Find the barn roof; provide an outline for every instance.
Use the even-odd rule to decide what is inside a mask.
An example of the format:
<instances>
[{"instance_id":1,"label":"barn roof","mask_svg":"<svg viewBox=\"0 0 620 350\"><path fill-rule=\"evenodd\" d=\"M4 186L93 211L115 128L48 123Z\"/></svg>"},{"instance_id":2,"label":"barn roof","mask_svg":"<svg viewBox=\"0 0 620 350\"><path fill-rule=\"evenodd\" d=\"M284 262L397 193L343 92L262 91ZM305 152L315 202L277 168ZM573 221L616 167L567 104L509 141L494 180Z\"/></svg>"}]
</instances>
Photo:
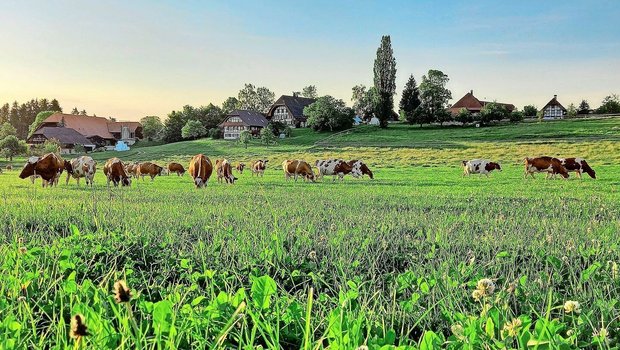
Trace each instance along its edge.
<instances>
[{"instance_id":1,"label":"barn roof","mask_svg":"<svg viewBox=\"0 0 620 350\"><path fill-rule=\"evenodd\" d=\"M92 145L93 143L88 139L74 129L65 127L42 127L32 134L31 138L36 135L40 135L44 136L48 140L53 138L58 140L62 144L71 144Z\"/></svg>"},{"instance_id":2,"label":"barn roof","mask_svg":"<svg viewBox=\"0 0 620 350\"><path fill-rule=\"evenodd\" d=\"M240 118L243 124L250 126L264 127L268 124L268 120L260 113L255 111L245 110L234 110L229 113L226 120L221 124L229 123L228 120L231 117L235 116Z\"/></svg>"},{"instance_id":3,"label":"barn roof","mask_svg":"<svg viewBox=\"0 0 620 350\"><path fill-rule=\"evenodd\" d=\"M514 104L503 103L491 101L483 101L476 98L473 94L473 90L464 95L464 96L455 103L454 103L450 109L453 113L457 113L461 108L465 108L470 111L478 112L487 104L493 102L500 105L504 106L508 111L512 112L515 108Z\"/></svg>"},{"instance_id":4,"label":"barn roof","mask_svg":"<svg viewBox=\"0 0 620 350\"><path fill-rule=\"evenodd\" d=\"M86 137L92 137L97 136L103 139L115 139L111 132L120 133L122 126L127 126L131 132L135 132L137 128L141 126L141 124L137 122L120 122L112 121L106 118L101 117L78 115L71 114L55 113L42 122L42 126L62 126L73 129L79 133Z\"/></svg>"},{"instance_id":5,"label":"barn roof","mask_svg":"<svg viewBox=\"0 0 620 350\"><path fill-rule=\"evenodd\" d=\"M553 95L555 96L541 109L544 110L550 106L558 106L564 111L566 111L566 109L557 99L557 95Z\"/></svg>"},{"instance_id":6,"label":"barn roof","mask_svg":"<svg viewBox=\"0 0 620 350\"><path fill-rule=\"evenodd\" d=\"M315 102L316 99L297 96L282 95L272 106L268 112L268 116L273 116L273 111L279 106L286 106L290 112L295 118L300 119L305 119L303 112L304 108L309 105Z\"/></svg>"}]
</instances>

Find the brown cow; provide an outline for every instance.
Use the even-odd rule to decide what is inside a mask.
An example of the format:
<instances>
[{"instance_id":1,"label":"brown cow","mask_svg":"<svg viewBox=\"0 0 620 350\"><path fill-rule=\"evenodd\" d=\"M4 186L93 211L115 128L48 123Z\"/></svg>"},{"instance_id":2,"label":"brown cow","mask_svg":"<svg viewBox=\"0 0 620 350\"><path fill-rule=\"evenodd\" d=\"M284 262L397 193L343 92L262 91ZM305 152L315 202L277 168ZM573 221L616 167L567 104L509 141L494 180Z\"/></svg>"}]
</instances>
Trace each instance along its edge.
<instances>
[{"instance_id":1,"label":"brown cow","mask_svg":"<svg viewBox=\"0 0 620 350\"><path fill-rule=\"evenodd\" d=\"M296 182L298 175L303 177L305 181L309 180L310 181L315 182L315 177L311 166L306 162L302 160L285 160L282 164L283 170L285 174L285 179L288 181L291 176L293 176Z\"/></svg>"},{"instance_id":2,"label":"brown cow","mask_svg":"<svg viewBox=\"0 0 620 350\"><path fill-rule=\"evenodd\" d=\"M365 163L360 160L352 160L347 163L353 168L351 171L351 175L356 178L361 177L365 176L363 175L368 175L370 179L374 179L373 174L373 173L368 167Z\"/></svg>"},{"instance_id":3,"label":"brown cow","mask_svg":"<svg viewBox=\"0 0 620 350\"><path fill-rule=\"evenodd\" d=\"M110 159L106 162L104 166L103 171L107 179L108 188L111 180L116 188L119 183L123 186L131 186L131 177L126 171L121 160L115 157Z\"/></svg>"},{"instance_id":4,"label":"brown cow","mask_svg":"<svg viewBox=\"0 0 620 350\"><path fill-rule=\"evenodd\" d=\"M591 178L596 179L596 173L583 158L560 158L561 164L565 167L567 171L575 171L579 179L582 179L582 173L584 172L588 174Z\"/></svg>"},{"instance_id":5,"label":"brown cow","mask_svg":"<svg viewBox=\"0 0 620 350\"><path fill-rule=\"evenodd\" d=\"M258 178L259 174L261 177L264 176L264 172L265 172L268 160L256 160L258 161L253 161L250 166L251 167L252 175L253 177L255 173Z\"/></svg>"},{"instance_id":6,"label":"brown cow","mask_svg":"<svg viewBox=\"0 0 620 350\"><path fill-rule=\"evenodd\" d=\"M539 172L545 172L547 178L556 174L560 174L563 178L567 179L569 175L566 169L558 158L544 156L542 157L531 158L527 157L524 159L525 163L525 170L524 177L527 177L527 175L531 175L532 178L534 178L534 173Z\"/></svg>"},{"instance_id":7,"label":"brown cow","mask_svg":"<svg viewBox=\"0 0 620 350\"><path fill-rule=\"evenodd\" d=\"M11 164L7 164L9 165L6 165L5 169L8 171L12 171L13 170L13 166Z\"/></svg>"},{"instance_id":8,"label":"brown cow","mask_svg":"<svg viewBox=\"0 0 620 350\"><path fill-rule=\"evenodd\" d=\"M139 162L132 162L134 163L125 164L124 166L127 173L129 175L136 179L138 178L138 174Z\"/></svg>"},{"instance_id":9,"label":"brown cow","mask_svg":"<svg viewBox=\"0 0 620 350\"><path fill-rule=\"evenodd\" d=\"M19 176L22 179L33 176L33 177L40 176L42 179L42 186L45 187L48 185L57 185L58 179L64 168L64 160L62 159L54 153L49 153L41 157L30 157L21 172Z\"/></svg>"},{"instance_id":10,"label":"brown cow","mask_svg":"<svg viewBox=\"0 0 620 350\"><path fill-rule=\"evenodd\" d=\"M168 176L171 173L175 173L179 176L183 176L185 172L185 168L180 164L175 162L172 162L167 165L168 172Z\"/></svg>"},{"instance_id":11,"label":"brown cow","mask_svg":"<svg viewBox=\"0 0 620 350\"><path fill-rule=\"evenodd\" d=\"M197 154L199 155L194 156L190 162L188 171L191 177L193 178L196 188L201 188L207 186L208 181L213 171L213 166L209 158L201 154Z\"/></svg>"},{"instance_id":12,"label":"brown cow","mask_svg":"<svg viewBox=\"0 0 620 350\"><path fill-rule=\"evenodd\" d=\"M238 179L232 174L232 167L230 163L227 159L218 159L215 166L218 182L222 182L223 178L227 183L234 184L234 181Z\"/></svg>"},{"instance_id":13,"label":"brown cow","mask_svg":"<svg viewBox=\"0 0 620 350\"><path fill-rule=\"evenodd\" d=\"M241 162L235 167L237 171L241 174L242 174L245 167L245 164L242 162Z\"/></svg>"},{"instance_id":14,"label":"brown cow","mask_svg":"<svg viewBox=\"0 0 620 350\"><path fill-rule=\"evenodd\" d=\"M317 178L322 179L324 175L329 175L333 176L333 181L335 181L338 176L342 182L344 176L352 172L353 167L346 162L340 159L330 159L328 160L318 160L314 163L318 170ZM360 172L358 176L362 176Z\"/></svg>"},{"instance_id":15,"label":"brown cow","mask_svg":"<svg viewBox=\"0 0 620 350\"><path fill-rule=\"evenodd\" d=\"M151 179L151 181L154 181L154 177L159 176L161 175L163 168L164 167L162 167L150 162L143 162L145 163L140 163L137 167L137 175L141 177L143 181L144 180L144 176L148 175Z\"/></svg>"}]
</instances>

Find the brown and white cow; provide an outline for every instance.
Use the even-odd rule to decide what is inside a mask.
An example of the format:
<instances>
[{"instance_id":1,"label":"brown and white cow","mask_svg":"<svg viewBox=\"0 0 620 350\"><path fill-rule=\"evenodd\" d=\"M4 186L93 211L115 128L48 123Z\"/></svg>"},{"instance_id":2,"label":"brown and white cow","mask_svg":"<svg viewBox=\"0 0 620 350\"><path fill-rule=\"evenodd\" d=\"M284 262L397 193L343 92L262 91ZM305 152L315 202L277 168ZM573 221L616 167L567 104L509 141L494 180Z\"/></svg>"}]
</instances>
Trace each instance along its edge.
<instances>
[{"instance_id":1,"label":"brown and white cow","mask_svg":"<svg viewBox=\"0 0 620 350\"><path fill-rule=\"evenodd\" d=\"M230 163L227 159L217 159L215 165L217 177L218 182L222 182L223 179L227 183L234 184L234 181L238 179L232 174L232 167Z\"/></svg>"},{"instance_id":2,"label":"brown and white cow","mask_svg":"<svg viewBox=\"0 0 620 350\"><path fill-rule=\"evenodd\" d=\"M126 171L129 176L131 176L136 179L138 178L138 174L139 162L132 162L134 163L129 163L124 165Z\"/></svg>"},{"instance_id":3,"label":"brown and white cow","mask_svg":"<svg viewBox=\"0 0 620 350\"><path fill-rule=\"evenodd\" d=\"M596 174L594 170L588 164L585 159L576 157L578 158L560 158L561 164L565 167L567 171L575 171L579 179L582 179L582 175L585 171L591 178L596 179Z\"/></svg>"},{"instance_id":4,"label":"brown and white cow","mask_svg":"<svg viewBox=\"0 0 620 350\"><path fill-rule=\"evenodd\" d=\"M252 177L255 173L256 175L257 176L264 176L264 172L265 172L268 161L268 160L265 159L261 160L253 161L251 164Z\"/></svg>"},{"instance_id":5,"label":"brown and white cow","mask_svg":"<svg viewBox=\"0 0 620 350\"><path fill-rule=\"evenodd\" d=\"M171 173L175 173L179 176L183 176L185 172L185 168L180 164L175 162L172 162L167 165L168 172L168 176Z\"/></svg>"},{"instance_id":6,"label":"brown and white cow","mask_svg":"<svg viewBox=\"0 0 620 350\"><path fill-rule=\"evenodd\" d=\"M241 162L237 164L235 168L236 168L237 171L241 174L242 174L245 167L245 163Z\"/></svg>"},{"instance_id":7,"label":"brown and white cow","mask_svg":"<svg viewBox=\"0 0 620 350\"><path fill-rule=\"evenodd\" d=\"M339 159L329 159L327 160L318 160L314 163L318 171L317 178L322 179L324 175L333 176L333 180L334 182L338 176L342 182L344 176L351 173L353 169L353 167L343 160ZM355 177L361 176L361 173L357 173Z\"/></svg>"},{"instance_id":8,"label":"brown and white cow","mask_svg":"<svg viewBox=\"0 0 620 350\"><path fill-rule=\"evenodd\" d=\"M534 178L534 173L538 173L542 172L546 173L546 179L556 174L560 174L563 178L567 179L569 175L566 169L558 158L551 157L547 156L539 157L531 158L527 157L524 159L525 163L525 168L524 177L527 177L527 175L531 175L532 178Z\"/></svg>"},{"instance_id":9,"label":"brown and white cow","mask_svg":"<svg viewBox=\"0 0 620 350\"><path fill-rule=\"evenodd\" d=\"M467 176L471 174L479 174L489 176L489 173L495 170L502 171L500 164L496 162L492 162L488 160L482 159L475 159L467 161L461 161L464 168L463 176Z\"/></svg>"},{"instance_id":10,"label":"brown and white cow","mask_svg":"<svg viewBox=\"0 0 620 350\"><path fill-rule=\"evenodd\" d=\"M283 170L285 174L285 179L288 181L290 177L294 177L295 181L297 181L297 177L299 176L303 177L304 181L310 181L315 182L315 176L313 172L312 168L306 161L300 160L285 160L282 164Z\"/></svg>"},{"instance_id":11,"label":"brown and white cow","mask_svg":"<svg viewBox=\"0 0 620 350\"><path fill-rule=\"evenodd\" d=\"M144 163L140 163L137 167L137 175L143 179L144 181L144 177L148 175L151 179L151 181L154 181L154 177L162 175L163 167L159 166L156 164L149 162L142 162Z\"/></svg>"},{"instance_id":12,"label":"brown and white cow","mask_svg":"<svg viewBox=\"0 0 620 350\"><path fill-rule=\"evenodd\" d=\"M34 156L29 158L22 171L19 176L22 180L28 177L35 177L40 176L42 179L42 187L57 185L58 179L64 168L64 160L62 159L54 153L48 153L41 157ZM34 179L31 180L34 184Z\"/></svg>"},{"instance_id":13,"label":"brown and white cow","mask_svg":"<svg viewBox=\"0 0 620 350\"><path fill-rule=\"evenodd\" d=\"M356 178L365 176L363 175L368 175L370 179L374 179L373 174L373 173L365 163L360 160L352 160L347 163L352 167L351 174L351 175Z\"/></svg>"},{"instance_id":14,"label":"brown and white cow","mask_svg":"<svg viewBox=\"0 0 620 350\"><path fill-rule=\"evenodd\" d=\"M104 165L103 172L107 179L107 186L110 187L110 182L111 180L116 188L119 183L123 186L131 186L131 178L120 159L115 157L108 160Z\"/></svg>"},{"instance_id":15,"label":"brown and white cow","mask_svg":"<svg viewBox=\"0 0 620 350\"><path fill-rule=\"evenodd\" d=\"M210 177L213 171L213 166L209 158L202 154L198 154L191 159L188 170L191 177L193 178L196 188L201 188L207 186Z\"/></svg>"},{"instance_id":16,"label":"brown and white cow","mask_svg":"<svg viewBox=\"0 0 620 350\"><path fill-rule=\"evenodd\" d=\"M79 187L80 178L85 177L87 185L93 185L94 176L96 171L96 163L91 157L87 156L82 156L77 158L72 159L70 163L65 161L65 170L67 171L66 184L68 184L70 177L75 178Z\"/></svg>"}]
</instances>

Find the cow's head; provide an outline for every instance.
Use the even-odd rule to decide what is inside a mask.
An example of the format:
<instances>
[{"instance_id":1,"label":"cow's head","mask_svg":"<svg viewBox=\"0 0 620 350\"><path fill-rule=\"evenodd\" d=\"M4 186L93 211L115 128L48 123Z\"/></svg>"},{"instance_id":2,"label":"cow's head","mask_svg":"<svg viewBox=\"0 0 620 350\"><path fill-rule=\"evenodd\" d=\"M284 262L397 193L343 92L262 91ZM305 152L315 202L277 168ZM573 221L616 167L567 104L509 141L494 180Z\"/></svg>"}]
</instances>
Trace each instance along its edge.
<instances>
[{"instance_id":1,"label":"cow's head","mask_svg":"<svg viewBox=\"0 0 620 350\"><path fill-rule=\"evenodd\" d=\"M72 174L74 173L73 165L69 161L65 160L64 161L64 170L68 171L67 172L67 173Z\"/></svg>"},{"instance_id":2,"label":"cow's head","mask_svg":"<svg viewBox=\"0 0 620 350\"><path fill-rule=\"evenodd\" d=\"M312 172L305 174L305 178L310 181L315 182L315 176L313 172Z\"/></svg>"},{"instance_id":3,"label":"cow's head","mask_svg":"<svg viewBox=\"0 0 620 350\"><path fill-rule=\"evenodd\" d=\"M19 176L22 179L24 179L33 175L34 175L36 165L39 159L39 157L33 156L29 158L27 162L24 166Z\"/></svg>"},{"instance_id":4,"label":"cow's head","mask_svg":"<svg viewBox=\"0 0 620 350\"><path fill-rule=\"evenodd\" d=\"M502 171L500 164L495 162L489 162L487 165L488 169L486 169L487 171L494 170Z\"/></svg>"},{"instance_id":5,"label":"cow's head","mask_svg":"<svg viewBox=\"0 0 620 350\"><path fill-rule=\"evenodd\" d=\"M121 182L122 186L131 186L131 178L126 176L122 176L121 178Z\"/></svg>"},{"instance_id":6,"label":"cow's head","mask_svg":"<svg viewBox=\"0 0 620 350\"><path fill-rule=\"evenodd\" d=\"M198 177L194 178L195 187L199 188L205 186L206 184L201 177Z\"/></svg>"},{"instance_id":7,"label":"cow's head","mask_svg":"<svg viewBox=\"0 0 620 350\"><path fill-rule=\"evenodd\" d=\"M368 175L370 179L374 179L372 171L369 169L365 163L361 162L360 167L361 173L364 175Z\"/></svg>"}]
</instances>

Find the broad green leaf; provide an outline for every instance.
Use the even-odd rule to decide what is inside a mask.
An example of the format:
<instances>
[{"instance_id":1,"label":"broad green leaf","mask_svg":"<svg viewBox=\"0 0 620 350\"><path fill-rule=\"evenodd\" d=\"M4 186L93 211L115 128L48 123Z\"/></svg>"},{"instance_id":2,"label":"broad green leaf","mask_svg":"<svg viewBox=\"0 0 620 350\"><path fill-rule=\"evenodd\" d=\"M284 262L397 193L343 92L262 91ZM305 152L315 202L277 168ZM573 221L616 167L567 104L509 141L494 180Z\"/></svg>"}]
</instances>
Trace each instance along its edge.
<instances>
[{"instance_id":1,"label":"broad green leaf","mask_svg":"<svg viewBox=\"0 0 620 350\"><path fill-rule=\"evenodd\" d=\"M267 276L261 276L253 281L251 289L251 295L253 303L257 308L263 310L269 308L271 302L271 298L276 292L277 287L275 281L271 277Z\"/></svg>"}]
</instances>

